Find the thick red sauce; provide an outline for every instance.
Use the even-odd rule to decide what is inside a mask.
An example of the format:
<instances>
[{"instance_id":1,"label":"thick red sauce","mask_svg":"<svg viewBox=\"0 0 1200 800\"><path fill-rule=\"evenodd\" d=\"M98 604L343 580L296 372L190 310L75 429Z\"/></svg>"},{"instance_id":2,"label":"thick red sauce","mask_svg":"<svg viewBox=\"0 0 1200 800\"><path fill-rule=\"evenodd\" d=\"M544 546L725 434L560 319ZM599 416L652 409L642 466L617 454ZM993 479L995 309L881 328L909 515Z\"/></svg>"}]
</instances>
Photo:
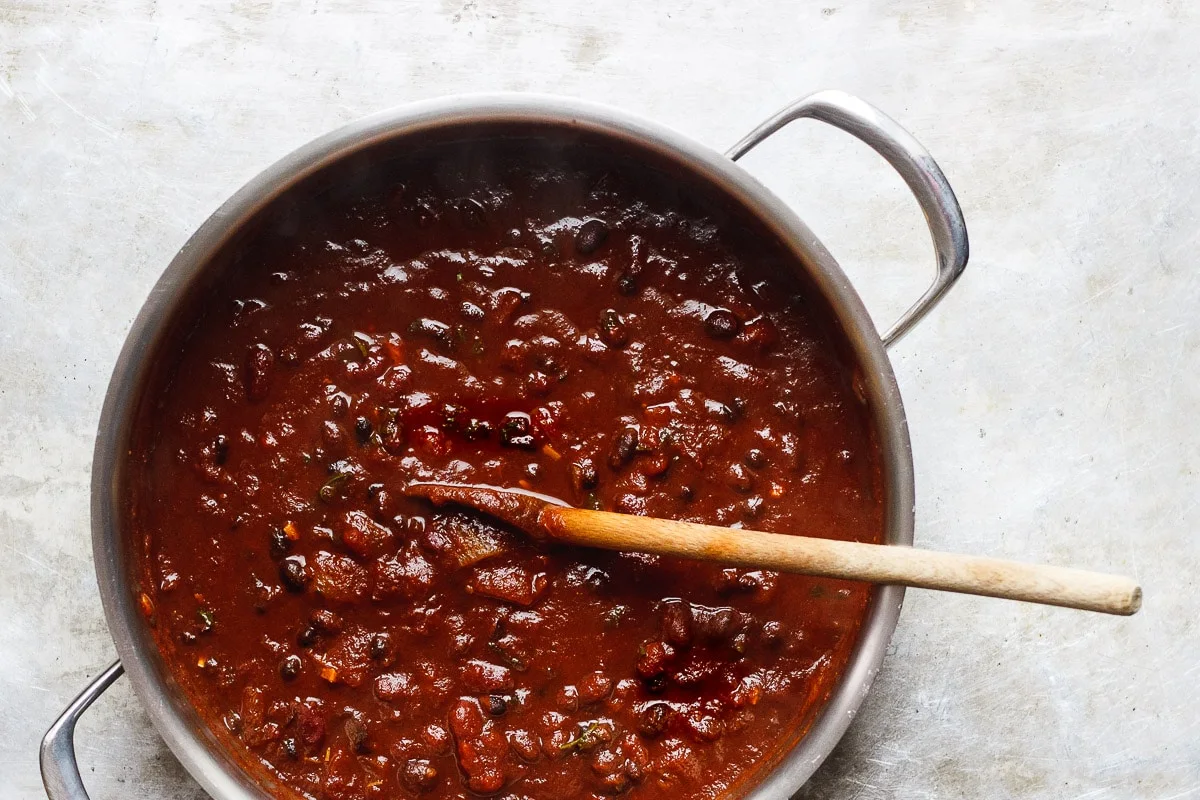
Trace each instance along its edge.
<instances>
[{"instance_id":1,"label":"thick red sauce","mask_svg":"<svg viewBox=\"0 0 1200 800\"><path fill-rule=\"evenodd\" d=\"M286 209L240 245L224 278L198 306L195 325L169 361L133 461L137 490L130 514L145 546L141 602L172 672L217 735L263 779L315 798L588 797L705 798L739 794L792 746L827 698L856 638L868 597L862 585L540 543L481 515L400 496L406 481L436 480L524 487L581 506L725 525L871 541L882 538L882 491L877 448L849 366L779 245L695 186L596 146L572 143L536 154L518 139L508 144L433 146L335 180L341 188L286 198Z\"/></svg>"}]
</instances>

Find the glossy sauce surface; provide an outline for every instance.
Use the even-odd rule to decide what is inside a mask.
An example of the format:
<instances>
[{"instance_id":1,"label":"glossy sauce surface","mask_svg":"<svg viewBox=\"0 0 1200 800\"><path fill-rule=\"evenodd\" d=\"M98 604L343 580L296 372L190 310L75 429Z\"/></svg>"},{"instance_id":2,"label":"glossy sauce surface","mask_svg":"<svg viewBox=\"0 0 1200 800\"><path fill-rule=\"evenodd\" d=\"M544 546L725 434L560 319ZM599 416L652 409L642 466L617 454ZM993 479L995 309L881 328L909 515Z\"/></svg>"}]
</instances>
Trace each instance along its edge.
<instances>
[{"instance_id":1,"label":"glossy sauce surface","mask_svg":"<svg viewBox=\"0 0 1200 800\"><path fill-rule=\"evenodd\" d=\"M139 487L131 514L144 543L141 604L173 672L211 727L248 763L305 796L343 800L380 797L709 798L740 793L795 742L827 697L853 645L867 604L865 586L539 543L487 517L399 496L406 481L435 480L523 487L576 505L716 524L871 541L882 539L882 490L877 448L849 366L796 277L785 251L696 187L599 147L567 141L548 159L516 140L501 144L430 147L314 197L290 198L290 210L240 247L236 264L203 302L195 328L175 355L134 462Z\"/></svg>"}]
</instances>

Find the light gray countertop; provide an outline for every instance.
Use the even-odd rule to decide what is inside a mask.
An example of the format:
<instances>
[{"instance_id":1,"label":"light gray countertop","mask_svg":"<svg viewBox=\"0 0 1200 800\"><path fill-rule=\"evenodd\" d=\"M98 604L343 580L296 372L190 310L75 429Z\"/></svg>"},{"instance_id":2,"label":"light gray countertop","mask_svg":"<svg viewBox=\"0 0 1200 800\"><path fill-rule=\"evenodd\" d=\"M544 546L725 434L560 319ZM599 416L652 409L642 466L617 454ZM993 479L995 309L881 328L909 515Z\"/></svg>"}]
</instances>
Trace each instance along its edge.
<instances>
[{"instance_id":1,"label":"light gray countertop","mask_svg":"<svg viewBox=\"0 0 1200 800\"><path fill-rule=\"evenodd\" d=\"M607 102L650 116L722 150L786 101L822 87L855 91L890 112L935 154L962 201L971 237L972 263L945 303L891 353L908 411L918 476L918 545L1130 573L1146 588L1145 608L1131 620L922 592L910 593L883 673L842 746L800 796L807 798L990 797L1110 799L1200 797L1200 483L1200 70L1200 10L1188 2L962 0L793 2L508 0L427 3L384 0L298 0L205 2L0 0L0 743L0 797L38 797L37 740L65 704L114 654L96 593L88 528L90 453L103 393L124 334L154 280L186 238L225 197L275 158L336 125L385 106L449 93L493 89L550 91ZM745 165L790 202L837 256L882 324L907 306L933 271L928 238L914 201L878 157L833 129L799 122L746 159ZM93 798L200 797L122 681L84 719L76 741Z\"/></svg>"}]
</instances>

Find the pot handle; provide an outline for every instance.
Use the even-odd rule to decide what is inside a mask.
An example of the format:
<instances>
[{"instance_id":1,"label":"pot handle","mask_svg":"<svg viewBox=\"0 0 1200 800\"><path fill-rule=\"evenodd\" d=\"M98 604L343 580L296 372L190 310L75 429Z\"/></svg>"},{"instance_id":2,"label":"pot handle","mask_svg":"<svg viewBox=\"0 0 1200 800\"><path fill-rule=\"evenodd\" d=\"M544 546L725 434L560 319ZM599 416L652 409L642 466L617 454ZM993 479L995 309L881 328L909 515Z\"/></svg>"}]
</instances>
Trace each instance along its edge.
<instances>
[{"instance_id":1,"label":"pot handle","mask_svg":"<svg viewBox=\"0 0 1200 800\"><path fill-rule=\"evenodd\" d=\"M118 661L112 664L78 695L44 735L40 748L40 767L44 786L49 800L90 800L81 778L75 752L73 739L75 726L78 720L89 707L123 672L122 664Z\"/></svg>"},{"instance_id":2,"label":"pot handle","mask_svg":"<svg viewBox=\"0 0 1200 800\"><path fill-rule=\"evenodd\" d=\"M839 128L867 144L887 161L900 175L918 200L932 236L937 263L937 275L928 289L881 338L885 347L890 347L914 327L941 299L962 273L967 263L969 251L967 234L961 208L941 169L921 144L897 123L881 111L863 100L842 91L828 90L807 96L787 106L753 130L725 154L735 161L790 122L803 118L812 118Z\"/></svg>"}]
</instances>

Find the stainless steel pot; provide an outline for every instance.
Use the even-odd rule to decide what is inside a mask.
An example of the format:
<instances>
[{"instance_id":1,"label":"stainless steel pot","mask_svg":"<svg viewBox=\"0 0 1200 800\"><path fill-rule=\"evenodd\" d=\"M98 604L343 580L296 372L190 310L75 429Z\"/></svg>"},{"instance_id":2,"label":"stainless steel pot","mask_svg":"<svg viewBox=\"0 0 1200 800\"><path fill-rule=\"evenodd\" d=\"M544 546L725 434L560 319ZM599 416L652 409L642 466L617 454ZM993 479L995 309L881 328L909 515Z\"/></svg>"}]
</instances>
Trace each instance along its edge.
<instances>
[{"instance_id":1,"label":"stainless steel pot","mask_svg":"<svg viewBox=\"0 0 1200 800\"><path fill-rule=\"evenodd\" d=\"M135 321L116 364L101 415L93 462L92 529L94 559L104 611L120 658L87 687L47 732L41 746L41 771L51 800L87 800L72 745L76 720L124 670L160 734L191 775L215 798L270 798L273 787L256 780L217 742L169 675L137 605L133 542L120 512L128 497L125 459L141 392L173 318L216 254L263 209L290 188L328 166L376 147L418 137L448 135L489 123L531 124L589 134L641 150L711 185L751 212L791 250L842 326L860 367L885 466L887 543L910 546L914 528L914 487L910 443L899 391L885 350L921 320L960 276L968 257L967 235L960 208L939 167L915 139L880 111L851 95L829 90L798 100L755 129L723 156L672 130L607 107L556 97L519 94L459 96L419 103L367 117L320 138L279 160L224 203L188 241L160 278ZM937 269L932 285L881 338L839 265L805 225L772 193L734 162L785 125L799 118L817 119L844 130L872 147L900 173L920 204L932 233ZM838 742L869 690L897 621L904 593L902 586L876 586L863 629L840 683L804 738L748 795L755 800L787 798L809 778Z\"/></svg>"}]
</instances>

